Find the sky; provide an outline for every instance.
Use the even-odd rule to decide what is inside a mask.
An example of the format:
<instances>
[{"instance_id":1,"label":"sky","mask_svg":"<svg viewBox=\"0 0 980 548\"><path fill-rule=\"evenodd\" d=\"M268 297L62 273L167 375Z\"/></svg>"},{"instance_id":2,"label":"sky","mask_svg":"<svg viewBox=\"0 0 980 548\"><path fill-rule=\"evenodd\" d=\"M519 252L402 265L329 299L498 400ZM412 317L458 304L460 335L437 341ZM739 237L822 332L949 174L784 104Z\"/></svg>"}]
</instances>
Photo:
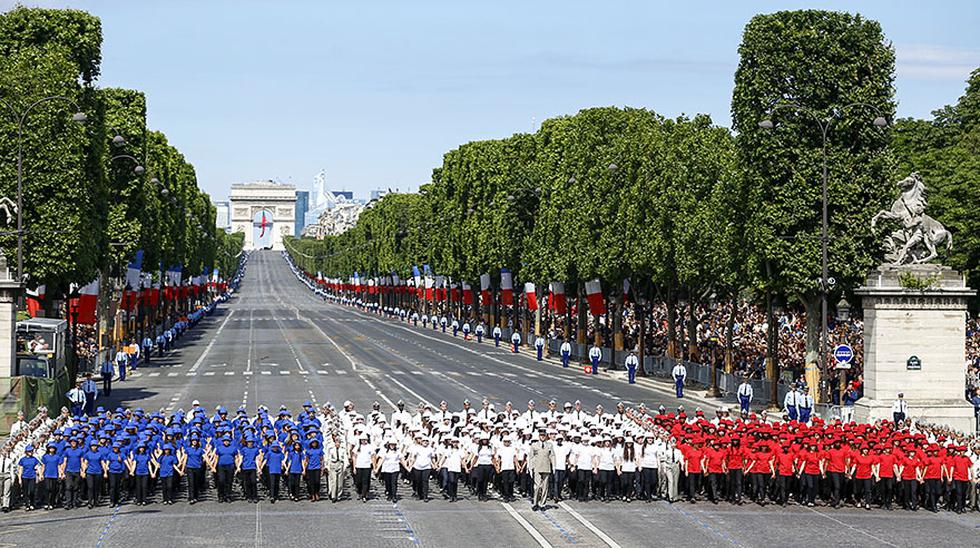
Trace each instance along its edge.
<instances>
[{"instance_id":1,"label":"sky","mask_svg":"<svg viewBox=\"0 0 980 548\"><path fill-rule=\"evenodd\" d=\"M961 97L970 71L980 66L980 6L975 0L945 1L665 1L496 0L492 2L413 0L117 0L21 1L25 5L80 8L101 17L104 37L101 86L140 89L147 94L149 127L162 131L196 168L199 185L216 200L226 199L231 183L271 179L309 189L317 172L325 170L330 189L354 191L361 198L374 189L418 190L448 151L468 141L497 138L535 130L542 120L590 107L611 105L649 108L665 116L706 113L719 125L730 126L730 101L742 30L753 15L788 9L814 8L852 11L878 21L897 51L896 84L899 116L929 117L932 111ZM18 2L0 0L0 12Z\"/></svg>"}]
</instances>

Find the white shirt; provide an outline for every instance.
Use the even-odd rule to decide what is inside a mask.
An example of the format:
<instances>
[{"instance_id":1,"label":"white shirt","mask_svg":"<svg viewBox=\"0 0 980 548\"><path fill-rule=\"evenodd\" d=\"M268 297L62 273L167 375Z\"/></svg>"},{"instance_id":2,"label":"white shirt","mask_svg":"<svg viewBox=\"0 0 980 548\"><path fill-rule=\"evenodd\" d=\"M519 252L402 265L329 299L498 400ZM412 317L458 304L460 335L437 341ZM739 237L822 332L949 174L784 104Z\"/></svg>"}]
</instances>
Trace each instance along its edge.
<instances>
[{"instance_id":1,"label":"white shirt","mask_svg":"<svg viewBox=\"0 0 980 548\"><path fill-rule=\"evenodd\" d=\"M380 454L381 460L380 472L385 473L395 473L400 471L400 453L396 450L385 450Z\"/></svg>"},{"instance_id":2,"label":"white shirt","mask_svg":"<svg viewBox=\"0 0 980 548\"><path fill-rule=\"evenodd\" d=\"M636 367L639 365L639 361L637 356L631 354L627 357L625 361L625 365L628 367L633 366L631 367Z\"/></svg>"},{"instance_id":3,"label":"white shirt","mask_svg":"<svg viewBox=\"0 0 980 548\"><path fill-rule=\"evenodd\" d=\"M592 469L594 450L592 446L582 444L573 450L573 457L577 468L584 469Z\"/></svg>"},{"instance_id":4,"label":"white shirt","mask_svg":"<svg viewBox=\"0 0 980 548\"><path fill-rule=\"evenodd\" d=\"M517 454L517 450L513 445L509 446L503 445L497 449L496 453L500 463L500 468L502 471L507 470L515 470L515 465L514 461Z\"/></svg>"},{"instance_id":5,"label":"white shirt","mask_svg":"<svg viewBox=\"0 0 980 548\"><path fill-rule=\"evenodd\" d=\"M497 326L493 328L493 334L495 337L498 336L502 335L501 327Z\"/></svg>"},{"instance_id":6,"label":"white shirt","mask_svg":"<svg viewBox=\"0 0 980 548\"><path fill-rule=\"evenodd\" d=\"M602 355L602 353L601 349L597 346L593 346L589 351L589 357L593 359L601 359Z\"/></svg>"},{"instance_id":7,"label":"white shirt","mask_svg":"<svg viewBox=\"0 0 980 548\"><path fill-rule=\"evenodd\" d=\"M539 336L535 339L535 343L534 344L536 348L542 348L545 346L545 342L543 338Z\"/></svg>"},{"instance_id":8,"label":"white shirt","mask_svg":"<svg viewBox=\"0 0 980 548\"><path fill-rule=\"evenodd\" d=\"M903 399L896 399L893 403L891 407L892 413L900 413L907 414L908 406L907 402Z\"/></svg>"},{"instance_id":9,"label":"white shirt","mask_svg":"<svg viewBox=\"0 0 980 548\"><path fill-rule=\"evenodd\" d=\"M679 377L682 380L686 378L686 368L683 364L679 363L674 366L672 370L672 376L676 381Z\"/></svg>"},{"instance_id":10,"label":"white shirt","mask_svg":"<svg viewBox=\"0 0 980 548\"><path fill-rule=\"evenodd\" d=\"M450 449L445 454L445 459L442 464L449 472L461 473L462 469L462 461L464 454L463 449Z\"/></svg>"},{"instance_id":11,"label":"white shirt","mask_svg":"<svg viewBox=\"0 0 980 548\"><path fill-rule=\"evenodd\" d=\"M572 350L570 343L566 341L561 344L560 348L560 352L563 354L570 354Z\"/></svg>"},{"instance_id":12,"label":"white shirt","mask_svg":"<svg viewBox=\"0 0 980 548\"><path fill-rule=\"evenodd\" d=\"M637 451L637 455L639 458L639 464L644 469L657 469L660 463L657 450L654 445L648 445L646 446L641 446Z\"/></svg>"},{"instance_id":13,"label":"white shirt","mask_svg":"<svg viewBox=\"0 0 980 548\"><path fill-rule=\"evenodd\" d=\"M554 463L554 470L566 470L566 464L568 457L572 450L572 446L570 444L566 443L559 444L556 442L552 444L555 456Z\"/></svg>"},{"instance_id":14,"label":"white shirt","mask_svg":"<svg viewBox=\"0 0 980 548\"><path fill-rule=\"evenodd\" d=\"M370 468L372 465L372 456L374 452L370 445L357 446L359 447L355 450L355 459L354 468Z\"/></svg>"},{"instance_id":15,"label":"white shirt","mask_svg":"<svg viewBox=\"0 0 980 548\"><path fill-rule=\"evenodd\" d=\"M598 460L598 469L607 471L615 469L615 457L614 450L611 446L610 448L603 447L598 450L599 459Z\"/></svg>"},{"instance_id":16,"label":"white shirt","mask_svg":"<svg viewBox=\"0 0 980 548\"><path fill-rule=\"evenodd\" d=\"M488 465L492 464L493 450L490 446L479 446L476 452L477 454L477 465Z\"/></svg>"},{"instance_id":17,"label":"white shirt","mask_svg":"<svg viewBox=\"0 0 980 548\"><path fill-rule=\"evenodd\" d=\"M792 407L796 407L798 403L797 392L795 391L791 391L786 394L784 401L784 407L787 408Z\"/></svg>"},{"instance_id":18,"label":"white shirt","mask_svg":"<svg viewBox=\"0 0 980 548\"><path fill-rule=\"evenodd\" d=\"M511 338L511 342L518 344L521 342L521 337L519 333L515 331L512 335Z\"/></svg>"},{"instance_id":19,"label":"white shirt","mask_svg":"<svg viewBox=\"0 0 980 548\"><path fill-rule=\"evenodd\" d=\"M413 465L413 469L420 470L426 470L431 469L433 452L431 447L419 445L413 450L414 460Z\"/></svg>"},{"instance_id":20,"label":"white shirt","mask_svg":"<svg viewBox=\"0 0 980 548\"><path fill-rule=\"evenodd\" d=\"M747 382L743 382L739 387L737 392L739 396L747 396L750 400L754 397L754 392L752 386Z\"/></svg>"}]
</instances>

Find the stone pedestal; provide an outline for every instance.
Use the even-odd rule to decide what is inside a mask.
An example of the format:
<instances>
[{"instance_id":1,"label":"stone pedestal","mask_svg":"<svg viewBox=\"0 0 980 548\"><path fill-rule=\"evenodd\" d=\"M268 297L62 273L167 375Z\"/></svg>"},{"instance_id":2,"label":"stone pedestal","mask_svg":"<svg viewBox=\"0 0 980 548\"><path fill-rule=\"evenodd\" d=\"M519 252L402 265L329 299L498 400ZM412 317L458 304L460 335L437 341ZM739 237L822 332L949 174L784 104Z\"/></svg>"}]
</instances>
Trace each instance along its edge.
<instances>
[{"instance_id":1,"label":"stone pedestal","mask_svg":"<svg viewBox=\"0 0 980 548\"><path fill-rule=\"evenodd\" d=\"M0 377L10 377L15 375L16 353L16 323L17 305L22 289L22 284L14 280L7 265L6 257L0 251Z\"/></svg>"},{"instance_id":2,"label":"stone pedestal","mask_svg":"<svg viewBox=\"0 0 980 548\"><path fill-rule=\"evenodd\" d=\"M965 370L965 323L968 299L977 293L967 286L963 276L947 266L928 265L881 266L869 274L866 284L855 292L862 300L864 315L864 397L855 404L855 420L862 421L891 418L891 405L899 392L903 392L908 404L910 418L945 424L964 432L971 432L974 428L973 408L964 400Z\"/></svg>"}]
</instances>

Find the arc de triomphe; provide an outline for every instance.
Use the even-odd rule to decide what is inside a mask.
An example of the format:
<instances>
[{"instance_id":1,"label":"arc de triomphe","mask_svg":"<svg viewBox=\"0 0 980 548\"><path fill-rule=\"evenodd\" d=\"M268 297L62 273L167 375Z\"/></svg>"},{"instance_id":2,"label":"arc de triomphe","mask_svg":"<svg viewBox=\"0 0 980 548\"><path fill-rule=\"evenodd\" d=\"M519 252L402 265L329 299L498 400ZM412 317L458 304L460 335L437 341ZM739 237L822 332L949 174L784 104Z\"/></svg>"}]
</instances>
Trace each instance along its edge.
<instances>
[{"instance_id":1,"label":"arc de triomphe","mask_svg":"<svg viewBox=\"0 0 980 548\"><path fill-rule=\"evenodd\" d=\"M295 186L267 181L262 182L238 183L232 184L230 196L231 222L232 232L241 232L245 234L244 249L249 250L270 247L276 250L283 250L283 237L293 235L295 228L295 215L296 193Z\"/></svg>"}]
</instances>

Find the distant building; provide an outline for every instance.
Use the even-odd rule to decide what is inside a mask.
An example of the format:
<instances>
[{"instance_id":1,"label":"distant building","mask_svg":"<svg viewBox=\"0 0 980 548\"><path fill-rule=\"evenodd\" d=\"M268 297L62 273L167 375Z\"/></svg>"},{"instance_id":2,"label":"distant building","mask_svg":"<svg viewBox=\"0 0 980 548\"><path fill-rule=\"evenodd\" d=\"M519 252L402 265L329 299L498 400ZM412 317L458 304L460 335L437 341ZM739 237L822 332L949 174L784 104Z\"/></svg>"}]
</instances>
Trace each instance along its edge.
<instances>
[{"instance_id":1,"label":"distant building","mask_svg":"<svg viewBox=\"0 0 980 548\"><path fill-rule=\"evenodd\" d=\"M329 191L333 196L335 200L342 199L346 201L353 201L353 191Z\"/></svg>"},{"instance_id":2,"label":"distant building","mask_svg":"<svg viewBox=\"0 0 980 548\"><path fill-rule=\"evenodd\" d=\"M375 200L380 199L391 192L390 189L381 190L383 189L377 189L379 190L374 190L370 192L370 199L371 201Z\"/></svg>"},{"instance_id":3,"label":"distant building","mask_svg":"<svg viewBox=\"0 0 980 548\"><path fill-rule=\"evenodd\" d=\"M226 231L230 231L231 227L231 215L230 202L226 201L213 202L216 209L216 228L225 230Z\"/></svg>"},{"instance_id":4,"label":"distant building","mask_svg":"<svg viewBox=\"0 0 980 548\"><path fill-rule=\"evenodd\" d=\"M295 228L294 236L299 237L306 225L306 215L309 210L309 203L310 195L309 191L296 190Z\"/></svg>"}]
</instances>

